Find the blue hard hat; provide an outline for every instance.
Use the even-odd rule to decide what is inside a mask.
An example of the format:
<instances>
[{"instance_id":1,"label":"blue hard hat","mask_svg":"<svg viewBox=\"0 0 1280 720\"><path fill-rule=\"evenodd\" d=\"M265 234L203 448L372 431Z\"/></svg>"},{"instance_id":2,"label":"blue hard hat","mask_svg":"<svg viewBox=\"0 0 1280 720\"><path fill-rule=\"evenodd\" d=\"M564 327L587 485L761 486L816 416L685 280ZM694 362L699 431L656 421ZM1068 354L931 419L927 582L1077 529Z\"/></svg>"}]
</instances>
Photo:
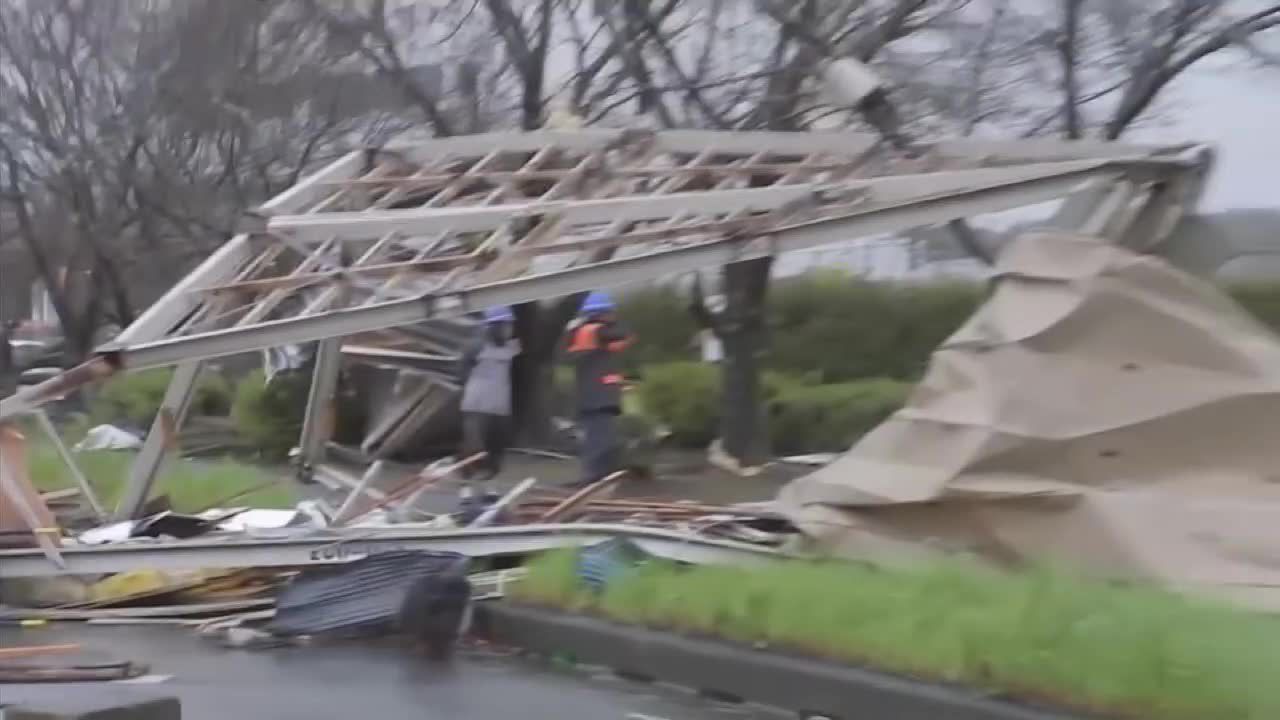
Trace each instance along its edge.
<instances>
[{"instance_id":1,"label":"blue hard hat","mask_svg":"<svg viewBox=\"0 0 1280 720\"><path fill-rule=\"evenodd\" d=\"M606 293L601 291L592 291L586 298L581 308L582 313L587 314L612 311L616 307L614 302L610 296Z\"/></svg>"},{"instance_id":2,"label":"blue hard hat","mask_svg":"<svg viewBox=\"0 0 1280 720\"><path fill-rule=\"evenodd\" d=\"M486 310L484 314L484 319L486 323L491 323L514 322L514 315L511 309L506 306L498 306Z\"/></svg>"}]
</instances>

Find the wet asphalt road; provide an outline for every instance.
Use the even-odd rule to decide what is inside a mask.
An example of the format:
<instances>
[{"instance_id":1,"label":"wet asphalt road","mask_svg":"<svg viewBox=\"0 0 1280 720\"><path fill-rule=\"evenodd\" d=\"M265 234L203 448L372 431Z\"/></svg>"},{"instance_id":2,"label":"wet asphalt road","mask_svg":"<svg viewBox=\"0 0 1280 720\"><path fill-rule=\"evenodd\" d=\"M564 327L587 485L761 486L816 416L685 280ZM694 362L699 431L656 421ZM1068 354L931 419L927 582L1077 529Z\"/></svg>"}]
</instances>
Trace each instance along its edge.
<instances>
[{"instance_id":1,"label":"wet asphalt road","mask_svg":"<svg viewBox=\"0 0 1280 720\"><path fill-rule=\"evenodd\" d=\"M57 660L89 663L131 660L148 664L155 675L172 677L154 684L109 683L44 685L0 685L0 702L37 705L61 697L87 698L129 695L178 696L182 705L184 720L348 720L654 720L774 720L787 715L762 708L714 703L678 689L632 683L602 671L555 668L539 661L466 651L446 666L415 659L399 648L382 646L305 647L263 651L227 650L200 639L190 629L169 627L63 625L44 629L0 632L0 646L78 642L84 652Z\"/></svg>"}]
</instances>

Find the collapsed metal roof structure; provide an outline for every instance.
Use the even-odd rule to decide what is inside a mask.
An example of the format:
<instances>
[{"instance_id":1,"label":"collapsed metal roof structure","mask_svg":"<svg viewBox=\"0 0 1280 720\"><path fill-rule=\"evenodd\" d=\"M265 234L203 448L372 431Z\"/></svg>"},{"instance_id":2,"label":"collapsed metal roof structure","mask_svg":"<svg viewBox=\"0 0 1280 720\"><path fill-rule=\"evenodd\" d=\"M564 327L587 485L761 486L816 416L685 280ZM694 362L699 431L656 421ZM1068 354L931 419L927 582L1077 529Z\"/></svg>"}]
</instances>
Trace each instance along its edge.
<instances>
[{"instance_id":1,"label":"collapsed metal roof structure","mask_svg":"<svg viewBox=\"0 0 1280 720\"><path fill-rule=\"evenodd\" d=\"M214 358L293 344L319 342L300 450L300 465L312 469L323 461L339 367L344 357L413 369L417 384L373 422L365 448L385 446L400 426L446 408L454 391L447 367L458 342L470 332L469 314L494 305L511 305L662 277L869 236L940 225L963 236L963 218L1066 199L1050 223L1146 251L1156 247L1196 203L1213 162L1211 150L1201 145L1149 146L1090 141L968 139L922 144L903 154L871 134L840 132L783 133L580 129L456 136L417 144L352 151L247 215L242 229L84 365L0 401L0 424L30 413L72 389L117 373L177 365L161 410L134 465L117 517L134 517L145 502L171 439L184 418L204 361Z\"/></svg>"}]
</instances>

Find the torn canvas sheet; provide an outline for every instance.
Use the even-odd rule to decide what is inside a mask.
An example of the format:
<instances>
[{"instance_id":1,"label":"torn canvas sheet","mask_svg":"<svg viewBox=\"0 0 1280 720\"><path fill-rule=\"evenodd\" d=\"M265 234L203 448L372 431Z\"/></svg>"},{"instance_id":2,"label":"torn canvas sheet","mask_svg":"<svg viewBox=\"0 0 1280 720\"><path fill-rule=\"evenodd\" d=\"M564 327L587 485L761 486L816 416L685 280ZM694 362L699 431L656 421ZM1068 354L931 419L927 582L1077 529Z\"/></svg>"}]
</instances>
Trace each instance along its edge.
<instances>
[{"instance_id":1,"label":"torn canvas sheet","mask_svg":"<svg viewBox=\"0 0 1280 720\"><path fill-rule=\"evenodd\" d=\"M992 296L940 349L906 406L833 463L791 483L780 492L779 504L816 544L848 556L881 559L964 551L1004 564L1045 558L1108 576L1146 578L1280 607L1280 500L1280 340L1218 290L1157 260L1078 235L1041 233L1021 236L1006 248L997 265Z\"/></svg>"}]
</instances>

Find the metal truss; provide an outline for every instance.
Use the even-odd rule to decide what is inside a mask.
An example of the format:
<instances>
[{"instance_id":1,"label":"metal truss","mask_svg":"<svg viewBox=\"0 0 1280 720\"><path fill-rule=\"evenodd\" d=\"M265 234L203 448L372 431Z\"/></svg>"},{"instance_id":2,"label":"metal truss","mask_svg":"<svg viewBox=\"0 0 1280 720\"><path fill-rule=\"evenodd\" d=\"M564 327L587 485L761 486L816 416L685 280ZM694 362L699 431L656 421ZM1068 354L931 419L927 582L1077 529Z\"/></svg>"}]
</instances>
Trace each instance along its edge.
<instances>
[{"instance_id":1,"label":"metal truss","mask_svg":"<svg viewBox=\"0 0 1280 720\"><path fill-rule=\"evenodd\" d=\"M414 145L357 151L340 158L250 214L238 233L83 366L0 401L0 422L28 412L76 387L120 372L174 365L181 367L136 467L118 517L132 516L142 505L205 359L322 340L301 450L304 464L315 465L322 455L338 357L415 367L445 388L451 340L467 330L467 315L494 305L510 305L632 283L875 235L943 224L963 234L963 218L1069 198L1058 218L1068 225L1084 215L1101 217L1093 231L1141 249L1153 246L1169 233L1185 209L1194 205L1213 160L1203 145L1147 146L1087 141L951 141L926 144L903 156L872 135L828 132L796 133L611 130L576 130L458 136ZM405 403L403 416L420 418L441 404L424 390L420 401ZM394 435L394 417L380 423L381 439Z\"/></svg>"}]
</instances>

